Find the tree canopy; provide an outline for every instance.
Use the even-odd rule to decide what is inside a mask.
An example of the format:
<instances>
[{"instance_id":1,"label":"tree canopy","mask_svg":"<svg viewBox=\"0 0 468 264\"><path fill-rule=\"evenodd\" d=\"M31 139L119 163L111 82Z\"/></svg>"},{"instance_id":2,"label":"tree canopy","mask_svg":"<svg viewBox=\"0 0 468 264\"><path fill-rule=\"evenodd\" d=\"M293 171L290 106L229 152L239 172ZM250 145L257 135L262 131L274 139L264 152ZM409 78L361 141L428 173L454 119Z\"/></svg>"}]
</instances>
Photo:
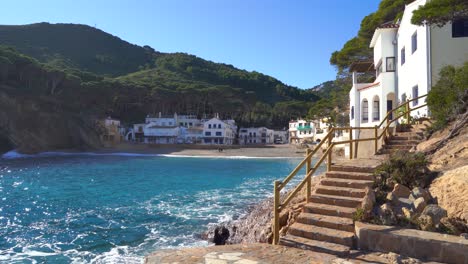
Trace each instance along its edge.
<instances>
[{"instance_id":1,"label":"tree canopy","mask_svg":"<svg viewBox=\"0 0 468 264\"><path fill-rule=\"evenodd\" d=\"M464 0L431 0L433 1L428 1L425 5L421 6L413 12L413 15L411 21L413 24L420 25L433 25L442 26L457 19L464 18L468 18L468 1Z\"/></svg>"}]
</instances>

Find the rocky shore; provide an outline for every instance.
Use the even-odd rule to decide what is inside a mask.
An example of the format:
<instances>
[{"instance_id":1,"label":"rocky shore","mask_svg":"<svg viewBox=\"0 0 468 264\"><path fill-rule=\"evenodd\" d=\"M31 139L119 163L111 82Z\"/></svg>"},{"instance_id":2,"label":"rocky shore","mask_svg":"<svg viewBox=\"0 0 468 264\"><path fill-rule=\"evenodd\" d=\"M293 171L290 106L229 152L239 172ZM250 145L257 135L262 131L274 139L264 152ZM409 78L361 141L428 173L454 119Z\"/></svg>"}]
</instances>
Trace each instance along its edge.
<instances>
[{"instance_id":1,"label":"rocky shore","mask_svg":"<svg viewBox=\"0 0 468 264\"><path fill-rule=\"evenodd\" d=\"M273 196L254 205L249 209L247 214L239 219L223 223L209 227L207 231L201 236L205 239L217 245L234 244L270 243L272 240L271 222L273 217ZM302 189L298 195L292 200L280 214L280 233L285 234L289 226L294 223L296 218L300 213L305 202L305 189ZM312 178L312 191L323 176L319 175ZM286 193L281 195L283 199L289 195Z\"/></svg>"}]
</instances>

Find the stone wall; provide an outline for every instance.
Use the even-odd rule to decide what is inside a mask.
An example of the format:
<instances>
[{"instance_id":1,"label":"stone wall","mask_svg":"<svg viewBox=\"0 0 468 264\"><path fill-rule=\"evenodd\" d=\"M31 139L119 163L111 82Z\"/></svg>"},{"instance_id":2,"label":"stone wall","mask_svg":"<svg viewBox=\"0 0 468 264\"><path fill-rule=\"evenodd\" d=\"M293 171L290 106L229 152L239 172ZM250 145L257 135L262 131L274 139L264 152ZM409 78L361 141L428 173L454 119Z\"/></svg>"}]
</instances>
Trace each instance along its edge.
<instances>
[{"instance_id":1,"label":"stone wall","mask_svg":"<svg viewBox=\"0 0 468 264\"><path fill-rule=\"evenodd\" d=\"M411 229L406 229L390 226L373 225L360 222L355 222L355 229L358 239L358 245L359 249L366 250L388 252L392 252L411 257L427 260L448 263L455 263L468 264L468 239L460 237L432 232L428 232Z\"/></svg>"}]
</instances>

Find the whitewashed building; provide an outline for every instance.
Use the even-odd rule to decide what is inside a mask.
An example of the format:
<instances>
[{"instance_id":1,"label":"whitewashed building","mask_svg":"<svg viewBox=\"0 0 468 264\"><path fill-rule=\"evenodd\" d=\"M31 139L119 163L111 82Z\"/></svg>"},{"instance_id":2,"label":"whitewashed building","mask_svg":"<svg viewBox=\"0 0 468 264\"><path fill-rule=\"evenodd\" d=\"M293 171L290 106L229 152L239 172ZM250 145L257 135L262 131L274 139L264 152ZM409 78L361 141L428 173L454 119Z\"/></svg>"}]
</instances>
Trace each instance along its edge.
<instances>
[{"instance_id":1,"label":"whitewashed building","mask_svg":"<svg viewBox=\"0 0 468 264\"><path fill-rule=\"evenodd\" d=\"M459 66L468 60L468 19L455 21L440 28L436 26L418 26L411 24L412 13L420 6L425 4L428 0L416 0L406 6L400 23L389 23L383 24L375 30L370 46L374 52L373 62L356 62L349 68L353 75L353 86L350 92L350 124L355 127L364 126L376 126L383 120L388 111L405 101L428 93L433 85L437 82L440 70L445 66L450 65ZM358 73L375 71L375 80L371 83L359 83L358 78ZM426 106L411 113L412 117L425 117L429 114ZM416 107L422 103L425 98L411 103L410 107Z\"/></svg>"},{"instance_id":2,"label":"whitewashed building","mask_svg":"<svg viewBox=\"0 0 468 264\"><path fill-rule=\"evenodd\" d=\"M274 130L269 129L265 127L252 127L250 128L240 128L239 133L239 144L243 145L258 144L273 144L274 142Z\"/></svg>"},{"instance_id":3,"label":"whitewashed building","mask_svg":"<svg viewBox=\"0 0 468 264\"><path fill-rule=\"evenodd\" d=\"M203 144L231 145L234 144L235 139L237 130L237 127L234 120L222 120L217 117L211 119L204 122L203 129Z\"/></svg>"},{"instance_id":4,"label":"whitewashed building","mask_svg":"<svg viewBox=\"0 0 468 264\"><path fill-rule=\"evenodd\" d=\"M274 130L274 143L277 144L284 144L289 142L289 135L288 130Z\"/></svg>"},{"instance_id":5,"label":"whitewashed building","mask_svg":"<svg viewBox=\"0 0 468 264\"><path fill-rule=\"evenodd\" d=\"M289 122L289 137L290 143L301 143L305 140L308 139L313 141L314 140L315 132L315 125L313 121L312 121L301 119L297 120L293 120Z\"/></svg>"}]
</instances>

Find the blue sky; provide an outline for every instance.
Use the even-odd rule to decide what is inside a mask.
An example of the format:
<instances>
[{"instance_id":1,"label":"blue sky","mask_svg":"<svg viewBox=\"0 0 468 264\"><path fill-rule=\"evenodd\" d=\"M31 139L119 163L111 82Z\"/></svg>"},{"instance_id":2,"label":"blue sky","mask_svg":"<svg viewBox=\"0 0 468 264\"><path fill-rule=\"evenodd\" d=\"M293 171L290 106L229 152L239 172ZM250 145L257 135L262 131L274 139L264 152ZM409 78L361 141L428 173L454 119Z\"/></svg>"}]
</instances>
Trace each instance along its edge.
<instances>
[{"instance_id":1,"label":"blue sky","mask_svg":"<svg viewBox=\"0 0 468 264\"><path fill-rule=\"evenodd\" d=\"M304 88L309 88L328 80L335 79L336 71L329 63L330 54L334 51L340 49L347 40L356 35L362 18L377 9L379 0L282 0L139 0L1 0L2 14L0 18L0 24L26 24L39 22L62 23L79 23L94 26L134 44L149 45L161 52L186 52L209 60L231 64L242 69L258 71L272 76L288 84Z\"/></svg>"}]
</instances>

